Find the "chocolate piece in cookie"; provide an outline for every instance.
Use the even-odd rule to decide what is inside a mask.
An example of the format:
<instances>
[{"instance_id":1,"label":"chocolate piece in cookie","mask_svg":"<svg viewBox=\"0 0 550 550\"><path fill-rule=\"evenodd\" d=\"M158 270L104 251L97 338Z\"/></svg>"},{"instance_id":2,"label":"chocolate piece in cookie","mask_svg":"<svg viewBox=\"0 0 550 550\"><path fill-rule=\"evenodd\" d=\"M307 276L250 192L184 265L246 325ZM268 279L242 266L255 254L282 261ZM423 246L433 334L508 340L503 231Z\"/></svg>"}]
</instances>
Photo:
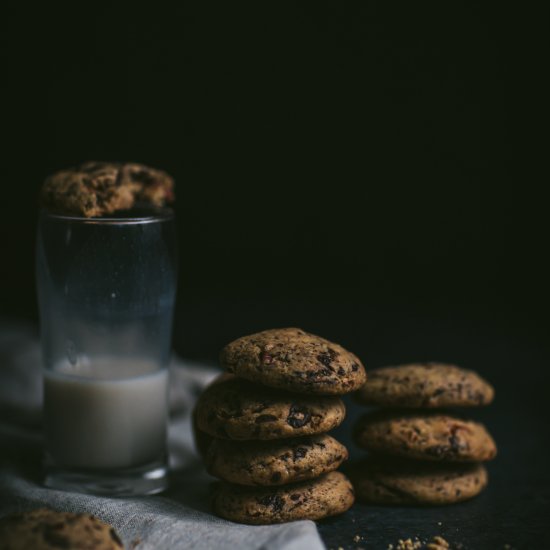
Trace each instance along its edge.
<instances>
[{"instance_id":1,"label":"chocolate piece in cookie","mask_svg":"<svg viewBox=\"0 0 550 550\"><path fill-rule=\"evenodd\" d=\"M215 494L213 503L215 512L222 517L236 522L250 524L273 524L306 519L316 520L343 513L353 505L354 499L353 487L347 478L340 472L332 472L313 480L276 488L253 488L221 483Z\"/></svg>"},{"instance_id":2,"label":"chocolate piece in cookie","mask_svg":"<svg viewBox=\"0 0 550 550\"><path fill-rule=\"evenodd\" d=\"M0 549L5 550L24 550L28 549L39 550L81 549L114 550L123 549L123 544L113 527L90 514L77 514L65 512L58 512L50 509L42 508L29 512L11 515L0 519Z\"/></svg>"},{"instance_id":3,"label":"chocolate piece in cookie","mask_svg":"<svg viewBox=\"0 0 550 550\"><path fill-rule=\"evenodd\" d=\"M309 437L261 442L233 442L213 439L207 454L206 463L209 473L226 481L242 485L253 485L276 486L311 479L337 469L348 456L347 449L341 444L329 435L324 434Z\"/></svg>"},{"instance_id":4,"label":"chocolate piece in cookie","mask_svg":"<svg viewBox=\"0 0 550 550\"><path fill-rule=\"evenodd\" d=\"M227 345L222 351L220 357L221 364L229 371L239 376L264 385L296 392L323 395L340 395L356 390L364 384L366 377L364 367L357 357L340 346L322 338L305 332L297 328L285 328L268 330L240 338Z\"/></svg>"},{"instance_id":5,"label":"chocolate piece in cookie","mask_svg":"<svg viewBox=\"0 0 550 550\"><path fill-rule=\"evenodd\" d=\"M79 166L60 171L47 178L42 189L42 203L52 213L89 217L98 217L112 214L118 211L131 209L135 206L144 203L151 206L160 207L172 202L174 198L174 181L166 172L138 164L109 162L88 162Z\"/></svg>"},{"instance_id":6,"label":"chocolate piece in cookie","mask_svg":"<svg viewBox=\"0 0 550 550\"><path fill-rule=\"evenodd\" d=\"M487 405L493 400L494 391L491 385L474 372L451 365L439 363L417 363L399 366L381 368L369 372L368 381L356 394L357 400L363 404L385 406L430 408L454 406L476 406Z\"/></svg>"},{"instance_id":7,"label":"chocolate piece in cookie","mask_svg":"<svg viewBox=\"0 0 550 550\"><path fill-rule=\"evenodd\" d=\"M487 472L483 465L477 464L442 464L424 463L412 461L393 461L387 458L378 458L372 457L354 465L350 471L350 475L358 498L367 502L385 504L428 504L435 505L455 503L469 499L480 493L486 487L488 480Z\"/></svg>"},{"instance_id":8,"label":"chocolate piece in cookie","mask_svg":"<svg viewBox=\"0 0 550 550\"><path fill-rule=\"evenodd\" d=\"M207 388L199 398L196 408L197 425L199 429L216 438L239 440L260 440L281 439L327 432L341 423L345 415L345 407L340 398L299 395L258 385L238 378L233 378L215 384Z\"/></svg>"},{"instance_id":9,"label":"chocolate piece in cookie","mask_svg":"<svg viewBox=\"0 0 550 550\"><path fill-rule=\"evenodd\" d=\"M363 416L358 422L354 431L354 439L358 446L373 452L431 461L477 462L490 460L496 456L497 449L494 441L483 425L472 421L466 421L452 416L422 412L392 412L379 411Z\"/></svg>"}]
</instances>

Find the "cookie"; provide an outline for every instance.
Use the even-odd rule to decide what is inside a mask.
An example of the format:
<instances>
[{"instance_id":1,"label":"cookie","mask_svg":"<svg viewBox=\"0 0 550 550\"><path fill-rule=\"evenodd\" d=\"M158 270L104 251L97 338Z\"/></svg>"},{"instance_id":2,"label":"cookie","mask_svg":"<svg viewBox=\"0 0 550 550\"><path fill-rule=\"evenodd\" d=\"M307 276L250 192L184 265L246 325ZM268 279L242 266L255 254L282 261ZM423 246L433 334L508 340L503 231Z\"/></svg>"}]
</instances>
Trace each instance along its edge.
<instances>
[{"instance_id":1,"label":"cookie","mask_svg":"<svg viewBox=\"0 0 550 550\"><path fill-rule=\"evenodd\" d=\"M90 514L77 514L65 512L58 512L44 507L33 511L11 515L0 519L0 547L4 550L23 550L31 548L35 550L71 549L78 550L119 550L123 548L123 544L113 527Z\"/></svg>"},{"instance_id":2,"label":"cookie","mask_svg":"<svg viewBox=\"0 0 550 550\"><path fill-rule=\"evenodd\" d=\"M480 493L487 486L488 476L485 467L480 464L443 464L423 463L411 461L395 461L377 458L369 458L351 468L350 475L358 498L367 502L383 504L418 504L435 505L455 503L469 499Z\"/></svg>"},{"instance_id":3,"label":"cookie","mask_svg":"<svg viewBox=\"0 0 550 550\"><path fill-rule=\"evenodd\" d=\"M323 433L333 429L341 423L345 415L345 407L340 398L328 396L310 396L294 394L262 386L238 378L234 378L214 384L207 388L199 398L196 408L198 428L211 436L223 439L242 440L260 440L281 439Z\"/></svg>"},{"instance_id":4,"label":"cookie","mask_svg":"<svg viewBox=\"0 0 550 550\"><path fill-rule=\"evenodd\" d=\"M222 517L239 523L254 524L274 524L305 519L316 520L343 513L354 504L354 491L350 482L341 472L331 472L316 479L275 488L253 488L223 483L219 485L214 495L213 506L216 514Z\"/></svg>"},{"instance_id":5,"label":"cookie","mask_svg":"<svg viewBox=\"0 0 550 550\"><path fill-rule=\"evenodd\" d=\"M193 439L195 448L200 457L204 459L207 453L209 446L213 439L213 437L199 428L197 418L197 409L195 405L192 411L191 423ZM209 387L213 385L227 380L234 379L234 376L228 373L221 373L209 383L207 387Z\"/></svg>"},{"instance_id":6,"label":"cookie","mask_svg":"<svg viewBox=\"0 0 550 550\"><path fill-rule=\"evenodd\" d=\"M356 356L337 344L295 328L285 328L268 330L240 338L225 346L220 355L221 364L229 371L240 377L269 386L295 392L322 395L340 395L356 390L365 383L366 377L364 367Z\"/></svg>"},{"instance_id":7,"label":"cookie","mask_svg":"<svg viewBox=\"0 0 550 550\"><path fill-rule=\"evenodd\" d=\"M358 446L373 452L429 461L477 462L490 460L496 456L497 449L493 439L482 424L446 415L422 412L392 412L379 411L362 416L354 429L354 439Z\"/></svg>"},{"instance_id":8,"label":"cookie","mask_svg":"<svg viewBox=\"0 0 550 550\"><path fill-rule=\"evenodd\" d=\"M431 408L453 406L476 406L487 405L493 400L494 390L490 384L473 371L442 363L416 363L400 366L380 368L369 372L368 381L356 394L357 400L366 405Z\"/></svg>"},{"instance_id":9,"label":"cookie","mask_svg":"<svg viewBox=\"0 0 550 550\"><path fill-rule=\"evenodd\" d=\"M207 470L212 475L229 482L244 485L276 486L311 479L337 469L348 456L348 451L342 444L327 434L302 438L261 442L236 442L220 440L213 440L208 450L206 461Z\"/></svg>"},{"instance_id":10,"label":"cookie","mask_svg":"<svg viewBox=\"0 0 550 550\"><path fill-rule=\"evenodd\" d=\"M120 210L128 210L141 203L161 207L174 200L174 181L166 172L138 164L110 162L87 162L79 166L60 171L47 178L42 189L42 204L53 213L89 217L98 217L108 215Z\"/></svg>"}]
</instances>

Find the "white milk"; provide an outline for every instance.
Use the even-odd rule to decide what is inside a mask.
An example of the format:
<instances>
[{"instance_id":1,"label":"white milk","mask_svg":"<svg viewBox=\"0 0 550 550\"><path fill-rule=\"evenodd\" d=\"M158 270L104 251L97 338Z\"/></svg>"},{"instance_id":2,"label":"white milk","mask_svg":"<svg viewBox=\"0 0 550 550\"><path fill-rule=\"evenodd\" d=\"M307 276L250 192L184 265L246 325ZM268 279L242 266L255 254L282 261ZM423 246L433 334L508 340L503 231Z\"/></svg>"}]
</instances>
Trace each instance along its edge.
<instances>
[{"instance_id":1,"label":"white milk","mask_svg":"<svg viewBox=\"0 0 550 550\"><path fill-rule=\"evenodd\" d=\"M166 369L159 371L157 365L138 359L113 359L105 358L77 367L67 364L59 365L52 371L44 370L44 413L47 450L58 465L86 468L123 468L142 465L161 458L164 454L166 438L168 373Z\"/></svg>"}]
</instances>

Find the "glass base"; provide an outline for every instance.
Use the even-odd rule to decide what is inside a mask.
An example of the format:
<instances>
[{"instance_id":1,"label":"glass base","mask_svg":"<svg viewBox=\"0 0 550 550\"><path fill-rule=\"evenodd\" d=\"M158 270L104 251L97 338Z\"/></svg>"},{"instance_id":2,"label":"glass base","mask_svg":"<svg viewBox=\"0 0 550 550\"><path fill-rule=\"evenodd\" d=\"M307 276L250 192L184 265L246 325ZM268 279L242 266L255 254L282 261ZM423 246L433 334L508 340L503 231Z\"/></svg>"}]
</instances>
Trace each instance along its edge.
<instances>
[{"instance_id":1,"label":"glass base","mask_svg":"<svg viewBox=\"0 0 550 550\"><path fill-rule=\"evenodd\" d=\"M159 462L134 468L108 470L80 469L56 466L46 461L44 484L50 488L74 492L78 492L102 496L120 497L156 494L165 490L168 485L168 469L165 463Z\"/></svg>"}]
</instances>

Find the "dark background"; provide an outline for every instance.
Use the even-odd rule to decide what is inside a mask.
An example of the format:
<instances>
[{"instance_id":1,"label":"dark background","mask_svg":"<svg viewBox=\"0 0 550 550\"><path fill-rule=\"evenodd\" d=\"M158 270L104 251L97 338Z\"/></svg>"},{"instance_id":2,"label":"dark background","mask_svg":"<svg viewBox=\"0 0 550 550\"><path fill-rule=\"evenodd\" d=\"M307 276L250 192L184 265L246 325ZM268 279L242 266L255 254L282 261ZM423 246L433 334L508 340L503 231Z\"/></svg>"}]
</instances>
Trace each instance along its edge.
<instances>
[{"instance_id":1,"label":"dark background","mask_svg":"<svg viewBox=\"0 0 550 550\"><path fill-rule=\"evenodd\" d=\"M33 283L33 250L38 188L49 173L88 159L137 161L166 169L176 177L182 263L178 323L185 327L178 345L187 354L210 355L210 348L256 321L234 319L256 303L265 323L300 322L309 309L300 307L287 319L277 303L311 304L328 313L331 302L351 304L355 319L372 306L446 317L459 313L537 331L548 326L545 306L547 273L542 268L547 256L546 208L529 189L546 175L538 172L544 140L537 147L534 132L543 125L538 99L542 98L540 14L519 12L511 7L485 13L478 7L373 3L352 7L333 4L266 6L204 5L187 1L171 8L131 7L115 2L96 2L94 8L12 5L4 24L7 65L2 127L9 146L3 151L1 236L2 264L1 306L4 313L36 319ZM270 303L276 311L271 322Z\"/></svg>"},{"instance_id":2,"label":"dark background","mask_svg":"<svg viewBox=\"0 0 550 550\"><path fill-rule=\"evenodd\" d=\"M0 229L1 265L0 305L3 316L36 321L33 250L39 186L49 173L85 160L132 160L165 169L176 177L181 272L174 347L184 356L214 360L220 347L233 337L272 326L296 325L334 339L356 351L368 367L426 358L454 361L476 369L495 382L498 397L493 414L493 430L501 444L500 480L492 497L525 503L505 485L511 470L532 476L516 483L526 487L543 485L548 504L549 485L543 462L549 447L544 405L549 384L547 204L537 192L547 178L547 140L536 138L545 129L546 15L502 4L495 10L453 3L395 5L387 2L241 5L186 2L168 8L97 1L91 9L73 3L71 7L13 5L4 21L6 63L2 128L9 147L3 149ZM491 534L519 520L513 516L486 519ZM338 528L327 527L323 534L337 545ZM521 531L514 542L521 548Z\"/></svg>"}]
</instances>

